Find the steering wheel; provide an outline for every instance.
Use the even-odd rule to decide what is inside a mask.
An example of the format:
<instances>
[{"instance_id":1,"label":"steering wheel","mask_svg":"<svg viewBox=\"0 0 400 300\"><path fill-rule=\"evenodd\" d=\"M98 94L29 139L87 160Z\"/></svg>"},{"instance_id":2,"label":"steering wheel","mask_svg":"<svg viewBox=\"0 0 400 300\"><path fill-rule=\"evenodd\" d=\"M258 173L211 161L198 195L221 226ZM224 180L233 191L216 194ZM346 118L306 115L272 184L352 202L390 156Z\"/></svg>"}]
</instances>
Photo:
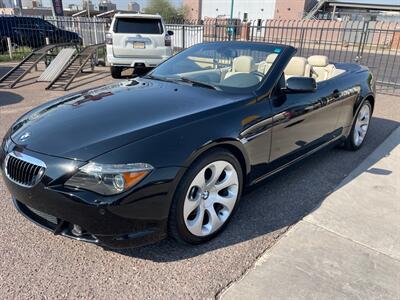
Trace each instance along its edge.
<instances>
[{"instance_id":1,"label":"steering wheel","mask_svg":"<svg viewBox=\"0 0 400 300\"><path fill-rule=\"evenodd\" d=\"M251 72L251 73L261 78L262 79L263 78L265 74L261 72L257 71L255 71Z\"/></svg>"}]
</instances>

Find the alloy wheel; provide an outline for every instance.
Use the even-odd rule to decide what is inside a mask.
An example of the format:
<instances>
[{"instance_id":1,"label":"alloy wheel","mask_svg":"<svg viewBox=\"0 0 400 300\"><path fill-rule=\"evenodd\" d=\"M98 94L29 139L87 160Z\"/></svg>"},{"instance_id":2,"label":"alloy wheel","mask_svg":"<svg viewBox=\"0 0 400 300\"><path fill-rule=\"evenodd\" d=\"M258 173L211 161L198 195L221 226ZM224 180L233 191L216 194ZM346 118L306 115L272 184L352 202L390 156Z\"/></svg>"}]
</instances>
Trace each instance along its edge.
<instances>
[{"instance_id":1,"label":"alloy wheel","mask_svg":"<svg viewBox=\"0 0 400 300\"><path fill-rule=\"evenodd\" d=\"M193 235L201 237L207 236L213 233L217 230L227 221L233 210L239 194L239 178L237 172L231 163L220 160L210 163L204 167L195 177L187 190L183 208L183 215L186 227Z\"/></svg>"},{"instance_id":2,"label":"alloy wheel","mask_svg":"<svg viewBox=\"0 0 400 300\"><path fill-rule=\"evenodd\" d=\"M357 116L357 118L355 124L353 135L354 143L357 147L361 145L364 140L369 127L370 120L371 114L371 109L370 107L366 102L361 108Z\"/></svg>"}]
</instances>

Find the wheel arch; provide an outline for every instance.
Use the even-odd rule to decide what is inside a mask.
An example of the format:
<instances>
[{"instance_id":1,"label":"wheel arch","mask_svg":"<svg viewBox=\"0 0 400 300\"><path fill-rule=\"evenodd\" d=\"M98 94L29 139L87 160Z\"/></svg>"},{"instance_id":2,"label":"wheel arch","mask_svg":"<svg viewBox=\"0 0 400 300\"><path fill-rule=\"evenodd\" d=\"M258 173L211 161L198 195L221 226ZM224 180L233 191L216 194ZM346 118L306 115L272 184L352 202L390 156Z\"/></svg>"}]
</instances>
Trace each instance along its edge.
<instances>
[{"instance_id":1,"label":"wheel arch","mask_svg":"<svg viewBox=\"0 0 400 300\"><path fill-rule=\"evenodd\" d=\"M365 97L364 98L361 102L361 103L365 101L366 100L368 100L371 104L372 108L372 112L374 111L375 101L375 97L372 93L370 94L369 94Z\"/></svg>"},{"instance_id":2,"label":"wheel arch","mask_svg":"<svg viewBox=\"0 0 400 300\"><path fill-rule=\"evenodd\" d=\"M371 109L372 107L371 116L373 112L375 104L375 96L373 93L369 93L365 95L360 95L358 99L354 105L353 110L353 117L351 122L351 126L349 126L347 130L345 130L344 136L347 138L349 135L351 131L352 126L354 123L358 113L361 108L362 104L367 100L371 103Z\"/></svg>"},{"instance_id":3,"label":"wheel arch","mask_svg":"<svg viewBox=\"0 0 400 300\"><path fill-rule=\"evenodd\" d=\"M375 95L372 93L368 93L364 95L360 95L358 99L355 103L353 109L353 118L352 122L354 122L354 120L357 114L363 103L367 100L371 103L372 108L372 112L374 111L375 101Z\"/></svg>"},{"instance_id":4,"label":"wheel arch","mask_svg":"<svg viewBox=\"0 0 400 300\"><path fill-rule=\"evenodd\" d=\"M250 172L250 164L249 159L245 150L242 144L238 141L234 139L222 139L216 141L210 142L194 152L188 159L185 163L185 166L189 167L192 163L202 156L206 154L207 152L212 151L218 149L223 149L228 151L232 153L238 160L242 168L243 174L245 178Z\"/></svg>"},{"instance_id":5,"label":"wheel arch","mask_svg":"<svg viewBox=\"0 0 400 300\"><path fill-rule=\"evenodd\" d=\"M247 154L241 142L237 140L233 139L222 139L210 142L209 142L193 152L186 160L183 166L176 176L173 185L171 198L176 190L183 177L187 171L190 166L198 159L209 152L218 149L223 149L228 151L234 155L238 160L241 166L243 173L243 186L246 186L246 180L250 172L251 168L250 162Z\"/></svg>"}]
</instances>

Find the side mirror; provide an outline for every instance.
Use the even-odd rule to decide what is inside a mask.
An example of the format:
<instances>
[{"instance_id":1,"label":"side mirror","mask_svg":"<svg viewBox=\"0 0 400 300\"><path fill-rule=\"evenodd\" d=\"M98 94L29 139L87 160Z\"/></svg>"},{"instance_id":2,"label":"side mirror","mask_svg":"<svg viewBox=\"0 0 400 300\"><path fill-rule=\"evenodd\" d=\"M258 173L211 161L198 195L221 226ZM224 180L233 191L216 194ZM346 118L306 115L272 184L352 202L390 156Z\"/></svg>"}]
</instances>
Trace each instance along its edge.
<instances>
[{"instance_id":1,"label":"side mirror","mask_svg":"<svg viewBox=\"0 0 400 300\"><path fill-rule=\"evenodd\" d=\"M300 92L298 93L315 92L316 90L316 82L314 78L306 77L292 77L287 79L286 85L286 89L290 92Z\"/></svg>"},{"instance_id":2,"label":"side mirror","mask_svg":"<svg viewBox=\"0 0 400 300\"><path fill-rule=\"evenodd\" d=\"M174 35L174 32L169 30L168 29L167 34L170 36Z\"/></svg>"}]
</instances>

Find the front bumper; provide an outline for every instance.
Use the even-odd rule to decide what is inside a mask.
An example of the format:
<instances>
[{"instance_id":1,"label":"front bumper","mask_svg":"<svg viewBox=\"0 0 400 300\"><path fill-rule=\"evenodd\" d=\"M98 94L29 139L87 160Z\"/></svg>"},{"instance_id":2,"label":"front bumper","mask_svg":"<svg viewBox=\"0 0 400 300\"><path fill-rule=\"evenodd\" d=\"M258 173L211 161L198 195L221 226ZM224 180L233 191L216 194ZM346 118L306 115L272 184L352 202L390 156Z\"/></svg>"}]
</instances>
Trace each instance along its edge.
<instances>
[{"instance_id":1,"label":"front bumper","mask_svg":"<svg viewBox=\"0 0 400 300\"><path fill-rule=\"evenodd\" d=\"M136 247L156 242L166 237L167 221L172 195L171 191L174 178L178 171L177 167L157 169L152 172L148 177L132 190L122 194L110 197L106 197L87 191L68 188L62 184L70 176L65 174L65 164L72 164L70 160L49 156L23 149L16 149L19 151L44 161L47 166L46 173L40 182L31 188L23 187L12 181L4 173L4 162L7 151L0 149L0 165L5 183L13 198L15 207L26 217L40 226L57 234L79 240L97 244L110 248L121 248ZM12 145L8 148L8 153L18 147ZM79 165L84 164L84 162L74 162Z\"/></svg>"}]
</instances>

